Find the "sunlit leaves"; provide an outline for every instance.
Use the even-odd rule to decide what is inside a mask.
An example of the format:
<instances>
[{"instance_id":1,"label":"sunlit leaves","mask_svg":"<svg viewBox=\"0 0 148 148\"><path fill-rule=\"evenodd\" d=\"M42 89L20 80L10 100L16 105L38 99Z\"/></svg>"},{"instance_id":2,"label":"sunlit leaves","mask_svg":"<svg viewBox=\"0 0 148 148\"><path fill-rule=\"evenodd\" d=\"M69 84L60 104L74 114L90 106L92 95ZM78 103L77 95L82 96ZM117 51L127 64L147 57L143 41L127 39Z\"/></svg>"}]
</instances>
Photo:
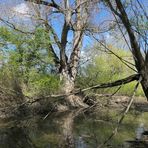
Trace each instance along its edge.
<instances>
[{"instance_id":1,"label":"sunlit leaves","mask_svg":"<svg viewBox=\"0 0 148 148\"><path fill-rule=\"evenodd\" d=\"M15 31L13 31L5 27L1 27L0 30L0 40L4 43L6 43L6 45L1 46L2 51L7 54L4 54L0 56L1 60L5 61L4 65L0 69L0 82L2 78L3 79L4 79L4 75L7 75L8 81L11 81L11 77L15 76L16 77L20 80L23 90L24 89L25 93L29 93L30 91L35 93L39 93L42 92L43 94L48 93L49 93L55 89L56 91L59 85L58 77L56 75L52 75L51 72L54 64L53 62L53 58L50 49L50 44L52 44L50 40L50 34L45 31L44 28L37 28L34 33L35 34L22 34ZM6 81L2 81L6 83L8 82Z\"/></svg>"}]
</instances>

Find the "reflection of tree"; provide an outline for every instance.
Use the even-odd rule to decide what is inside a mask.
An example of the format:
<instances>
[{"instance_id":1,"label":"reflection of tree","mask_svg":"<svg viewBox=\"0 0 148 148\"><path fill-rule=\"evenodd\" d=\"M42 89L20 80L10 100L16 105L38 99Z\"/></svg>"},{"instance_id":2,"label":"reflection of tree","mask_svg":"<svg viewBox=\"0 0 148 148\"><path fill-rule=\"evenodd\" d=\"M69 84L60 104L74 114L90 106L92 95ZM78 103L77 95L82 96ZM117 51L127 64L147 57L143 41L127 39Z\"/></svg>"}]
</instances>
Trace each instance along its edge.
<instances>
[{"instance_id":1,"label":"reflection of tree","mask_svg":"<svg viewBox=\"0 0 148 148\"><path fill-rule=\"evenodd\" d=\"M2 131L1 130L0 137L0 148L35 148L35 147L30 138L28 135L29 135L26 129L24 128L14 127L12 128L7 128Z\"/></svg>"},{"instance_id":2,"label":"reflection of tree","mask_svg":"<svg viewBox=\"0 0 148 148\"><path fill-rule=\"evenodd\" d=\"M40 148L49 147L70 148L74 148L75 146L74 138L73 133L73 128L75 116L76 118L82 110L73 110L75 111L59 113L54 114L49 117L49 120L44 120L36 118L34 119L24 120L17 123L18 124L14 123L10 124L11 128L5 127L0 129L0 148L36 148L36 147Z\"/></svg>"},{"instance_id":3,"label":"reflection of tree","mask_svg":"<svg viewBox=\"0 0 148 148\"><path fill-rule=\"evenodd\" d=\"M75 111L68 112L63 116L62 117L60 120L61 128L62 141L61 142L60 147L65 148L74 148L75 144L74 143L73 126L75 117L76 117L80 114L82 110L73 110Z\"/></svg>"}]
</instances>

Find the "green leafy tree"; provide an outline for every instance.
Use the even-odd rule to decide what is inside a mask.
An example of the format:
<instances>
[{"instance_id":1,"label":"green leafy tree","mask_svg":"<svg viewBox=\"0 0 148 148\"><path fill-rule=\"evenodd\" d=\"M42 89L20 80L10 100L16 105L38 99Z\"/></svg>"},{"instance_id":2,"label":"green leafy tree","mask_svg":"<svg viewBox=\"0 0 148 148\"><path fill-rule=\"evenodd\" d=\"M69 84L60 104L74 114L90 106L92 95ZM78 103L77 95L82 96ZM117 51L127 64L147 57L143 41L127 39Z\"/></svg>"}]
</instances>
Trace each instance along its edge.
<instances>
[{"instance_id":1,"label":"green leafy tree","mask_svg":"<svg viewBox=\"0 0 148 148\"><path fill-rule=\"evenodd\" d=\"M7 84L8 80L9 82L8 84L12 82L12 77L13 75L14 79L18 79L24 92L27 93L32 92L32 95L35 94L43 92L43 94L48 94L50 93L59 87L58 76L55 75L54 70L54 65L53 61L52 54L50 51L49 46L51 43L49 40L48 35L44 29L42 28L37 28L34 34L29 35L17 33L4 27L0 27L0 32L1 36L0 37L2 41L6 43L5 46L0 47L5 51L5 55L6 53L5 61L4 65L0 68L1 72L1 78L2 80L6 74L7 79L2 82Z\"/></svg>"}]
</instances>

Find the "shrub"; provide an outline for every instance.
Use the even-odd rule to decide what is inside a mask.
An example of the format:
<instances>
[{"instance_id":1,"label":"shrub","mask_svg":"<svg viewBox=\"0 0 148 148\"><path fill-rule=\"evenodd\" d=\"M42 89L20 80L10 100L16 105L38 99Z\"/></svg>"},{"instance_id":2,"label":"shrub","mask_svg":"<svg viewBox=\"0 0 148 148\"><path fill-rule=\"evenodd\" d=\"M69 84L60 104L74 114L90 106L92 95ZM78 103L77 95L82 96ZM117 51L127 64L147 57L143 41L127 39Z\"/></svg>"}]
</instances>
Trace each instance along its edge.
<instances>
[{"instance_id":1,"label":"shrub","mask_svg":"<svg viewBox=\"0 0 148 148\"><path fill-rule=\"evenodd\" d=\"M106 83L111 82L124 78L133 74L134 74L134 71L129 68L124 64L116 57L114 55L105 53L98 50L97 54L93 56L92 60L86 65L85 65L82 67L81 68L78 76L76 81L77 87L84 88L102 83ZM115 49L111 46L110 45L110 49L120 57L132 63L133 63L131 55L128 51L120 49ZM122 95L130 95L134 92L133 91L135 84L135 82L132 83L128 84L127 84L121 87L121 88L118 93ZM100 89L94 90L94 92L99 93L110 93L108 94L115 92L117 89L117 87L112 87L114 88ZM136 95L143 95L142 89L140 87ZM99 49L96 47L95 47L95 48Z\"/></svg>"}]
</instances>

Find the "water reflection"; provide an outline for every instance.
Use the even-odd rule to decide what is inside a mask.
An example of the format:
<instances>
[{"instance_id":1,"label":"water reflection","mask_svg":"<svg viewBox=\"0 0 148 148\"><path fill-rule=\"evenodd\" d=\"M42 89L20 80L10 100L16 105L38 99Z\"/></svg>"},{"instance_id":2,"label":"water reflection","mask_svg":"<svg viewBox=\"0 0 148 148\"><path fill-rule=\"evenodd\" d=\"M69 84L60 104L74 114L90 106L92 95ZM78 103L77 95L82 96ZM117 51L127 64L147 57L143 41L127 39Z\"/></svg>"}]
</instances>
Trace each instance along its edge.
<instances>
[{"instance_id":1,"label":"water reflection","mask_svg":"<svg viewBox=\"0 0 148 148\"><path fill-rule=\"evenodd\" d=\"M53 114L44 120L42 117L36 117L28 119L15 123L7 124L7 126L2 126L2 123L0 123L0 148L96 148L104 141L109 137L116 125L118 117L117 115L117 111L113 110L108 111L106 110L99 112L82 112L79 110L74 111L62 113L57 113ZM136 128L138 127L139 123L143 123L148 128L147 118L148 120L148 113L139 113L131 112L125 119L119 130L119 133L110 141L106 147L110 147L117 148L123 147L124 141L131 140L135 139L136 134L135 133Z\"/></svg>"},{"instance_id":2,"label":"water reflection","mask_svg":"<svg viewBox=\"0 0 148 148\"><path fill-rule=\"evenodd\" d=\"M142 135L145 129L144 128L144 124L142 123L141 122L139 126L136 130L136 140L140 140L142 137Z\"/></svg>"},{"instance_id":3,"label":"water reflection","mask_svg":"<svg viewBox=\"0 0 148 148\"><path fill-rule=\"evenodd\" d=\"M0 137L0 147L3 148L33 148L37 147L33 144L31 139L28 134L28 131L25 129L23 128L13 127L6 130L5 128L5 130L1 130Z\"/></svg>"},{"instance_id":4,"label":"water reflection","mask_svg":"<svg viewBox=\"0 0 148 148\"><path fill-rule=\"evenodd\" d=\"M67 112L66 114L61 117L63 118L60 118L60 123L61 121L60 125L62 126L60 126L62 137L62 144L60 144L60 147L63 148L61 147L65 148L64 147L70 148L74 148L75 144L74 143L73 126L75 117L79 114L79 110L77 111Z\"/></svg>"}]
</instances>

